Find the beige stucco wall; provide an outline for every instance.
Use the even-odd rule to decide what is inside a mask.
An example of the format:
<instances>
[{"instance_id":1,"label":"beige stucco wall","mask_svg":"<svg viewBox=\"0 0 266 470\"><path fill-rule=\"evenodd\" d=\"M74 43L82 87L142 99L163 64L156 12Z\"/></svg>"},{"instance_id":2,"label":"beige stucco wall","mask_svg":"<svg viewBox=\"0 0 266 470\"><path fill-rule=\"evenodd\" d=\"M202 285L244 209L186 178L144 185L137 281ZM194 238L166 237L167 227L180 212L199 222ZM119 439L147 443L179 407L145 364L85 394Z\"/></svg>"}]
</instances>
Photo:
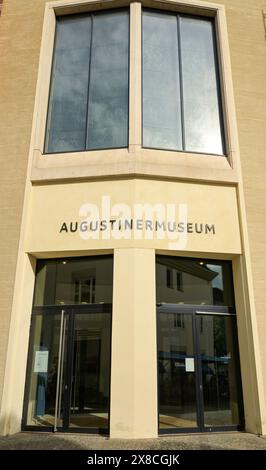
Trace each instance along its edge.
<instances>
[{"instance_id":1,"label":"beige stucco wall","mask_svg":"<svg viewBox=\"0 0 266 470\"><path fill-rule=\"evenodd\" d=\"M0 22L0 160L1 164L0 175L0 256L1 263L0 278L0 329L1 333L0 350L0 399L2 392L3 382L13 291L18 246L28 157L37 74L42 27L42 17L45 2L41 0L9 0L4 2Z\"/></svg>"},{"instance_id":2,"label":"beige stucco wall","mask_svg":"<svg viewBox=\"0 0 266 470\"><path fill-rule=\"evenodd\" d=\"M244 194L247 214L248 232L250 246L256 309L262 364L266 362L266 316L265 311L266 271L265 267L266 255L266 191L265 186L266 164L266 143L265 139L266 121L266 44L264 24L261 10L266 7L265 1L250 0L248 1L229 1L228 13L227 17L228 25L234 88L243 179ZM263 369L264 389L266 394L266 369L264 365Z\"/></svg>"},{"instance_id":3,"label":"beige stucco wall","mask_svg":"<svg viewBox=\"0 0 266 470\"><path fill-rule=\"evenodd\" d=\"M109 249L132 246L149 248L181 250L188 253L195 252L238 254L242 252L239 229L236 188L214 185L205 185L192 183L152 180L135 178L116 181L81 182L69 184L55 184L33 187L31 192L26 236L24 247L25 252L39 255L43 253L64 252L75 250ZM124 217L128 220L133 219L135 223L133 230L110 231L110 238L107 231L70 231L70 223L75 230L77 222L79 228L83 220L88 225L95 218L94 228L99 220L120 220ZM190 224L191 233L169 232L167 222ZM147 220L153 220L153 230L136 230L136 220L143 221L142 228ZM155 221L165 221L165 231L154 230ZM214 227L212 231L206 233L205 226ZM68 231L61 231L65 222ZM202 233L196 233L195 223L199 232L202 228ZM182 207L186 212L182 218ZM137 210L141 205L141 212ZM110 216L108 209L110 205Z\"/></svg>"},{"instance_id":4,"label":"beige stucco wall","mask_svg":"<svg viewBox=\"0 0 266 470\"><path fill-rule=\"evenodd\" d=\"M1 165L0 188L0 218L1 222L0 241L1 268L0 273L0 330L1 334L0 349L0 400L2 393L13 292L21 218L32 122L42 29L45 0L5 0L0 21L0 159ZM251 258L262 363L266 360L266 318L264 310L264 295L266 284L265 256L266 252L265 229L264 225L266 210L266 201L264 183L266 167L265 156L266 101L266 45L262 9L266 5L263 0L216 0L216 3L225 5L228 30L240 147L248 225L248 230L251 252ZM264 385L266 394L266 369L264 369Z\"/></svg>"},{"instance_id":5,"label":"beige stucco wall","mask_svg":"<svg viewBox=\"0 0 266 470\"><path fill-rule=\"evenodd\" d=\"M156 354L156 316L155 293L155 252L151 249L126 248L114 250L114 287L112 333L111 399L110 408L111 417L110 428L110 437L117 438L149 438L157 435L157 372L155 360ZM151 281L147 283L147 275ZM145 270L142 269L145 263ZM127 266L131 266L130 271Z\"/></svg>"}]
</instances>

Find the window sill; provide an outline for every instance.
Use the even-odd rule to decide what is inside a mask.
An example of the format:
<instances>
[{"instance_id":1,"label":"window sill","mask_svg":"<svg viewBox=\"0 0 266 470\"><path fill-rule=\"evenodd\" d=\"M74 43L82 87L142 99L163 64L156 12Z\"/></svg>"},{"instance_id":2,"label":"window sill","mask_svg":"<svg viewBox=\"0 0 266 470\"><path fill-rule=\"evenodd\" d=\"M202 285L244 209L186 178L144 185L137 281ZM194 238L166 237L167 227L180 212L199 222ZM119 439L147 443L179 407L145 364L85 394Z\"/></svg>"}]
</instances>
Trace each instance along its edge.
<instances>
[{"instance_id":1,"label":"window sill","mask_svg":"<svg viewBox=\"0 0 266 470\"><path fill-rule=\"evenodd\" d=\"M48 154L44 155L38 150L34 150L34 163L32 168L31 179L33 183L49 181L76 179L92 179L106 177L118 177L134 175L150 177L154 177L176 179L185 179L232 183L237 183L238 179L238 174L237 169L232 163L235 159L231 157L160 150L142 148L137 146L130 151L126 148L57 154Z\"/></svg>"}]
</instances>

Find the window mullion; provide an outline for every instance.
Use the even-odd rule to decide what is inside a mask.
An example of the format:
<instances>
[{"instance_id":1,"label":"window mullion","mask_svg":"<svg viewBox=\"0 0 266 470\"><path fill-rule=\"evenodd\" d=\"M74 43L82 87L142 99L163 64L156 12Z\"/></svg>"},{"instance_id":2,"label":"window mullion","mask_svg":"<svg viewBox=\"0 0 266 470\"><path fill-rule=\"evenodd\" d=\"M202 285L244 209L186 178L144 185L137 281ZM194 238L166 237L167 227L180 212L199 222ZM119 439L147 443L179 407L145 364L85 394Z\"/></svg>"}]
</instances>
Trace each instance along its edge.
<instances>
[{"instance_id":1,"label":"window mullion","mask_svg":"<svg viewBox=\"0 0 266 470\"><path fill-rule=\"evenodd\" d=\"M88 136L89 116L89 108L90 88L90 84L91 70L92 52L93 32L93 15L91 15L91 31L90 50L89 64L88 77L88 82L87 101L86 121L86 125L85 144L85 150L87 149L88 143Z\"/></svg>"},{"instance_id":2,"label":"window mullion","mask_svg":"<svg viewBox=\"0 0 266 470\"><path fill-rule=\"evenodd\" d=\"M142 45L141 40L141 3L135 2L130 4L130 35L129 80L129 152L134 153L141 149L142 122L142 115L141 108L142 110L141 83L142 79L141 70Z\"/></svg>"},{"instance_id":3,"label":"window mullion","mask_svg":"<svg viewBox=\"0 0 266 470\"><path fill-rule=\"evenodd\" d=\"M183 89L183 85L182 64L182 57L181 44L180 23L180 18L178 14L177 17L177 31L178 51L179 75L180 93L181 121L182 141L182 148L184 152L186 150L185 139L185 133L184 112L184 106Z\"/></svg>"}]
</instances>

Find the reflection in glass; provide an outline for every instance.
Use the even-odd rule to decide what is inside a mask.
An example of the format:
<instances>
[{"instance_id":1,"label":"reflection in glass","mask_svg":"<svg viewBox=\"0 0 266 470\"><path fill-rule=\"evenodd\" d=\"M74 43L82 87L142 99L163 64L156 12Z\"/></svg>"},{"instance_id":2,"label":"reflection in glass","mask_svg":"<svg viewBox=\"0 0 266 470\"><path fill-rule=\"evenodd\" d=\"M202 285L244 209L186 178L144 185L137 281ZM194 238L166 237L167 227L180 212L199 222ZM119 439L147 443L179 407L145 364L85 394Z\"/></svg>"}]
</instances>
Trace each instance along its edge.
<instances>
[{"instance_id":1,"label":"reflection in glass","mask_svg":"<svg viewBox=\"0 0 266 470\"><path fill-rule=\"evenodd\" d=\"M186 428L197 427L196 389L195 378L195 360L193 346L192 321L192 316L187 314L171 313L159 313L158 318L158 364L159 386L159 425L160 429L175 428Z\"/></svg>"},{"instance_id":2,"label":"reflection in glass","mask_svg":"<svg viewBox=\"0 0 266 470\"><path fill-rule=\"evenodd\" d=\"M33 343L30 360L31 360L30 380L27 401L28 406L27 411L27 419L26 424L33 426L54 426L55 420L56 391L58 370L59 348L59 344L61 321L61 314L51 315L43 315L39 314L32 317L32 339ZM63 413L64 387L60 395L57 425L62 427ZM63 349L66 350L68 334L68 317L66 316L63 339ZM62 366L62 380L65 381L66 367L66 355L64 355Z\"/></svg>"},{"instance_id":3,"label":"reflection in glass","mask_svg":"<svg viewBox=\"0 0 266 470\"><path fill-rule=\"evenodd\" d=\"M48 153L119 147L126 147L128 138L128 49L129 19L127 11L109 12L81 15L71 15L57 18L56 40L55 45L46 136L45 152Z\"/></svg>"},{"instance_id":4,"label":"reflection in glass","mask_svg":"<svg viewBox=\"0 0 266 470\"><path fill-rule=\"evenodd\" d=\"M91 55L91 69L90 80L87 143L86 148L93 149L123 147L127 147L128 131L128 32L129 29L128 24L129 18L126 12L114 12L101 15L95 15L93 18L93 37Z\"/></svg>"},{"instance_id":5,"label":"reflection in glass","mask_svg":"<svg viewBox=\"0 0 266 470\"><path fill-rule=\"evenodd\" d=\"M163 302L172 303L203 305L225 305L230 307L234 307L234 299L231 263L226 261L209 261L197 259L190 259L158 255L156 258L156 299L159 304ZM170 276L172 280L172 285L168 284Z\"/></svg>"},{"instance_id":6,"label":"reflection in glass","mask_svg":"<svg viewBox=\"0 0 266 470\"><path fill-rule=\"evenodd\" d=\"M191 151L220 154L223 154L223 149L221 133L221 125L219 113L218 90L216 75L216 67L215 60L213 23L207 20L184 17L180 17L180 26L183 87L184 111L185 141L185 150Z\"/></svg>"},{"instance_id":7,"label":"reflection in glass","mask_svg":"<svg viewBox=\"0 0 266 470\"><path fill-rule=\"evenodd\" d=\"M180 103L180 92L178 58L177 23L177 17L173 14L167 14L151 11L144 11L143 14L143 144L145 147L177 150L182 148L181 116Z\"/></svg>"},{"instance_id":8,"label":"reflection in glass","mask_svg":"<svg viewBox=\"0 0 266 470\"><path fill-rule=\"evenodd\" d=\"M71 314L65 313L63 317L59 308L55 310L59 313L48 312L33 314L32 321L30 360L30 369L28 377L29 385L26 397L27 410L26 415L26 424L31 426L52 427L56 424L57 427L68 426L75 428L91 428L107 430L109 425L109 399L110 365L111 313L99 313L93 314L82 309L82 313L76 313L74 309ZM63 422L63 411L68 403L68 390L71 392L70 405ZM56 414L56 399L58 395L58 411ZM62 337L62 346L60 349L60 337ZM73 350L73 360L70 358ZM69 334L73 331L71 335L69 342ZM57 413L57 420L54 419Z\"/></svg>"},{"instance_id":9,"label":"reflection in glass","mask_svg":"<svg viewBox=\"0 0 266 470\"><path fill-rule=\"evenodd\" d=\"M217 80L216 49L214 38L214 26L212 20L203 18L192 18L187 16L161 12L144 10L142 26L143 46L143 147L179 150L206 153L223 154L222 127L219 106L219 88Z\"/></svg>"},{"instance_id":10,"label":"reflection in glass","mask_svg":"<svg viewBox=\"0 0 266 470\"><path fill-rule=\"evenodd\" d=\"M111 256L103 256L99 257L93 257L69 259L45 260L38 260L37 269L34 299L34 306L50 305L81 304L90 304L103 302L108 303L112 303L113 265L113 260Z\"/></svg>"},{"instance_id":11,"label":"reflection in glass","mask_svg":"<svg viewBox=\"0 0 266 470\"><path fill-rule=\"evenodd\" d=\"M75 314L74 351L72 377L72 383L70 413L70 426L74 428L80 427L108 429L109 397L110 367L110 346L111 314Z\"/></svg>"},{"instance_id":12,"label":"reflection in glass","mask_svg":"<svg viewBox=\"0 0 266 470\"><path fill-rule=\"evenodd\" d=\"M239 424L239 410L237 380L237 370L236 347L234 343L236 340L236 335L234 335L235 319L230 317L223 316L201 315L196 320L201 323L200 348L202 371L204 406L204 426L218 426L235 425Z\"/></svg>"},{"instance_id":13,"label":"reflection in glass","mask_svg":"<svg viewBox=\"0 0 266 470\"><path fill-rule=\"evenodd\" d=\"M88 89L91 31L91 19L88 15L84 17L76 16L57 18L56 38L50 98L47 127L46 145L45 149L46 153L83 150L85 148L86 132L87 96Z\"/></svg>"}]
</instances>

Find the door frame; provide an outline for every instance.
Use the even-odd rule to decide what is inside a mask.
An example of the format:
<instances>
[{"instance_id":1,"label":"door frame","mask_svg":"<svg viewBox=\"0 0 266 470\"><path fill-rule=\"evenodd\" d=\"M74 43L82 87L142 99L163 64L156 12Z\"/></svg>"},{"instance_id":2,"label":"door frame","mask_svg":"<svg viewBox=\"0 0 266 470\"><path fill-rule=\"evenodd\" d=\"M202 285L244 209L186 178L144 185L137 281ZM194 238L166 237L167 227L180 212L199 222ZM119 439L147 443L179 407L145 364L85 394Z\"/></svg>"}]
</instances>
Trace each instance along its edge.
<instances>
[{"instance_id":1,"label":"door frame","mask_svg":"<svg viewBox=\"0 0 266 470\"><path fill-rule=\"evenodd\" d=\"M156 308L157 326L157 373L158 407L158 434L201 433L208 433L230 431L240 431L244 430L244 414L241 375L237 328L237 318L235 309L227 306L207 305L178 304L166 303L159 303ZM158 318L161 313L171 313L191 315L192 319L193 349L195 360L195 375L196 401L197 427L183 428L170 428L160 429L160 418L159 401L160 397L159 384L158 351L159 337L159 323ZM228 316L235 319L233 326L237 340L234 344L234 350L236 365L237 377L236 375L239 416L239 425L214 426L204 426L204 404L203 389L202 372L200 350L200 344L199 323L197 320L197 315L211 315Z\"/></svg>"},{"instance_id":2,"label":"door frame","mask_svg":"<svg viewBox=\"0 0 266 470\"><path fill-rule=\"evenodd\" d=\"M40 314L50 315L61 314L63 310L69 319L68 334L66 350L67 357L66 360L67 361L65 382L67 386L67 395L62 408L63 412L62 416L63 426L57 426L56 431L66 433L73 433L100 434L109 435L110 427L110 405L111 401L110 397L111 387L111 373L112 343L112 303L101 303L97 304L88 304L58 305L34 307L32 309L29 337L29 344L28 351L26 375L24 391L23 408L21 427L22 431L50 432L55 432L54 426L49 426L27 425L27 416L28 400L30 384L30 379L33 357L32 353L33 351L34 339L32 333L32 319L35 315ZM110 314L110 356L109 379L109 395L108 418L108 424L107 429L96 428L88 427L78 428L70 427L69 423L71 399L71 379L73 366L74 338L74 334L75 314L89 314L102 313Z\"/></svg>"}]
</instances>

